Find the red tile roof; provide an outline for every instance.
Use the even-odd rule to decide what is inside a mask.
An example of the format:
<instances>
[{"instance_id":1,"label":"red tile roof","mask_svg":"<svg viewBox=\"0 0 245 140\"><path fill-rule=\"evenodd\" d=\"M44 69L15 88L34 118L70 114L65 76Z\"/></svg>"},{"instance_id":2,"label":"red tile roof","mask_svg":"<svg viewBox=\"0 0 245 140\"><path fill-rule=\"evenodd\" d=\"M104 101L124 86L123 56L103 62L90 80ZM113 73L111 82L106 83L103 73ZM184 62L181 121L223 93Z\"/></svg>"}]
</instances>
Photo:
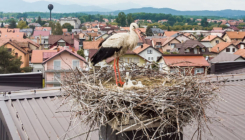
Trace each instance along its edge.
<instances>
[{"instance_id":1,"label":"red tile roof","mask_svg":"<svg viewBox=\"0 0 245 140\"><path fill-rule=\"evenodd\" d=\"M99 39L95 41L84 41L83 44L83 49L87 50L92 49L99 49L99 45L103 40L104 39Z\"/></svg>"},{"instance_id":2,"label":"red tile roof","mask_svg":"<svg viewBox=\"0 0 245 140\"><path fill-rule=\"evenodd\" d=\"M245 57L245 49L239 49L239 50L234 53L234 54L242 56L244 59Z\"/></svg>"},{"instance_id":3,"label":"red tile roof","mask_svg":"<svg viewBox=\"0 0 245 140\"><path fill-rule=\"evenodd\" d=\"M227 34L229 38L234 39L243 39L245 36L245 32L226 32L226 34Z\"/></svg>"},{"instance_id":4,"label":"red tile roof","mask_svg":"<svg viewBox=\"0 0 245 140\"><path fill-rule=\"evenodd\" d=\"M232 45L232 43L226 42L222 42L218 44L211 49L211 52L219 53L220 52L226 48L227 47L231 45ZM218 50L219 50L219 51L218 52Z\"/></svg>"},{"instance_id":5,"label":"red tile roof","mask_svg":"<svg viewBox=\"0 0 245 140\"><path fill-rule=\"evenodd\" d=\"M57 53L57 50L33 50L32 52L32 56L31 63L42 63L43 62L43 58L47 58L45 59L49 58L46 53L46 55L43 54L48 52Z\"/></svg>"},{"instance_id":6,"label":"red tile roof","mask_svg":"<svg viewBox=\"0 0 245 140\"><path fill-rule=\"evenodd\" d=\"M170 56L163 56L163 59L168 66L209 66L209 63L207 62L203 56L189 56L185 55L187 56L182 55L178 56L177 55L174 55Z\"/></svg>"},{"instance_id":7,"label":"red tile roof","mask_svg":"<svg viewBox=\"0 0 245 140\"><path fill-rule=\"evenodd\" d=\"M147 44L142 44L144 45L140 46L133 50L134 52L138 54L143 51L149 47L151 46Z\"/></svg>"},{"instance_id":8,"label":"red tile roof","mask_svg":"<svg viewBox=\"0 0 245 140\"><path fill-rule=\"evenodd\" d=\"M165 31L164 35L170 37L175 34L180 33L177 31Z\"/></svg>"},{"instance_id":9,"label":"red tile roof","mask_svg":"<svg viewBox=\"0 0 245 140\"><path fill-rule=\"evenodd\" d=\"M201 40L202 41L211 41L219 36L214 35L210 35Z\"/></svg>"}]
</instances>

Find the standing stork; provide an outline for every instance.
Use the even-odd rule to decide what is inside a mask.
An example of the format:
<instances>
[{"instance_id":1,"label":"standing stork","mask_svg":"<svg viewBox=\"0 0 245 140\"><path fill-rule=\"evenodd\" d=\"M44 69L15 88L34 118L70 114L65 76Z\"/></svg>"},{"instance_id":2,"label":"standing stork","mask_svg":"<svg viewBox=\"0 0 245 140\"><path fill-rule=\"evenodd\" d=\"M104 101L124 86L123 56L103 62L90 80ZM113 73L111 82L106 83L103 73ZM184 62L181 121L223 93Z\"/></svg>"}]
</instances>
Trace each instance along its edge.
<instances>
[{"instance_id":1,"label":"standing stork","mask_svg":"<svg viewBox=\"0 0 245 140\"><path fill-rule=\"evenodd\" d=\"M119 84L122 85L125 83L121 81L121 79L119 69L119 57L125 54L126 52L126 51L130 50L132 51L136 46L138 42L138 39L142 40L141 36L140 35L139 26L135 23L131 23L130 28L130 32L128 33L121 33L115 34L109 37L102 42L99 46L100 48L95 55L91 58L91 62L93 63L93 66L100 62L101 61L113 56L115 58L114 61L114 68L116 83L118 86L116 68L118 68Z\"/></svg>"}]
</instances>

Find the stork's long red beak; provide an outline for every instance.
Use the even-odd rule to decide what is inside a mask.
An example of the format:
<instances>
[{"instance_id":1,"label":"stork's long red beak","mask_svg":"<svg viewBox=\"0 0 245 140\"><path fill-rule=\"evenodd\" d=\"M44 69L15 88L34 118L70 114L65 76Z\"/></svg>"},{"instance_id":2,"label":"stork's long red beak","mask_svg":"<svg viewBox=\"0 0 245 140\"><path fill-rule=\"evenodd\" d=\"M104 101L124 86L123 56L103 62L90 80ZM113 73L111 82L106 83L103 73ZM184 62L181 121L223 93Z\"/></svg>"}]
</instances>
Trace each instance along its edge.
<instances>
[{"instance_id":1,"label":"stork's long red beak","mask_svg":"<svg viewBox=\"0 0 245 140\"><path fill-rule=\"evenodd\" d=\"M140 31L137 29L135 29L135 31L141 41L143 41L141 35L140 36Z\"/></svg>"}]
</instances>

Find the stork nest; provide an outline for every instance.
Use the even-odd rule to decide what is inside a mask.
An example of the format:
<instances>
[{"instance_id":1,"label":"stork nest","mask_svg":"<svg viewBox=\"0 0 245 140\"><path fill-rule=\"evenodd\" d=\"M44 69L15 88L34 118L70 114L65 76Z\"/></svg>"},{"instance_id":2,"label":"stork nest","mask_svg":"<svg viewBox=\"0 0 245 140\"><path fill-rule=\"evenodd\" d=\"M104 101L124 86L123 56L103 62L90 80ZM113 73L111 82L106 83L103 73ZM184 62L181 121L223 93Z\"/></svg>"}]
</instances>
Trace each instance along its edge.
<instances>
[{"instance_id":1,"label":"stork nest","mask_svg":"<svg viewBox=\"0 0 245 140\"><path fill-rule=\"evenodd\" d=\"M95 73L76 70L71 75L67 76L63 82L63 86L65 98L63 104L69 103L72 109L71 110L74 120L78 120L90 126L90 131L95 128L100 128L105 125L110 125L113 129L117 131L116 135L132 130L137 131L141 130L147 139L157 139L163 136L169 136L182 133L182 128L194 121L198 121L198 130L201 131L205 123L211 119L206 115L206 110L217 96L217 92L222 85L218 83L212 83L206 80L204 76L195 76L191 74L192 68L185 70L185 75L181 74L181 68L177 68L179 72L172 74L167 74L160 71L157 64L150 64L146 66L139 67L133 63L129 63L121 72L122 77L125 78L126 72L130 72L131 79L138 81L142 81L144 88L138 88L124 89L115 85L114 80L114 72L112 67L107 67L99 69ZM147 130L154 126L156 128L154 134L150 135ZM169 128L175 129L172 132L164 133Z\"/></svg>"}]
</instances>

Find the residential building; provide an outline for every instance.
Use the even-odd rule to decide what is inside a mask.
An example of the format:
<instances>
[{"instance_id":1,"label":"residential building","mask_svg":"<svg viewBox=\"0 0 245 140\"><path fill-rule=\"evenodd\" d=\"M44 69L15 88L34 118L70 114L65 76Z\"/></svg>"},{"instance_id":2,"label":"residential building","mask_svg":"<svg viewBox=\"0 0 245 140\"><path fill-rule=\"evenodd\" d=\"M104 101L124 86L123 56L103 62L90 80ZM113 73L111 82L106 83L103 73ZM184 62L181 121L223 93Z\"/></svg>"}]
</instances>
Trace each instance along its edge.
<instances>
[{"instance_id":1,"label":"residential building","mask_svg":"<svg viewBox=\"0 0 245 140\"><path fill-rule=\"evenodd\" d=\"M238 55L244 58L245 60L245 49L240 49L238 50L233 54Z\"/></svg>"},{"instance_id":2,"label":"residential building","mask_svg":"<svg viewBox=\"0 0 245 140\"><path fill-rule=\"evenodd\" d=\"M221 37L213 35L210 35L201 40L201 42L208 42L212 45L210 46L205 46L208 47L209 51L212 49L210 48L212 48L218 44L222 42L225 42ZM202 44L205 45L205 44L206 43Z\"/></svg>"},{"instance_id":3,"label":"residential building","mask_svg":"<svg viewBox=\"0 0 245 140\"><path fill-rule=\"evenodd\" d=\"M222 37L222 36L226 31L227 30L223 30L222 27L213 27L213 30L211 30L211 35L216 36Z\"/></svg>"},{"instance_id":4,"label":"residential building","mask_svg":"<svg viewBox=\"0 0 245 140\"><path fill-rule=\"evenodd\" d=\"M31 26L40 27L42 26L38 23L30 23L28 24L29 28Z\"/></svg>"},{"instance_id":5,"label":"residential building","mask_svg":"<svg viewBox=\"0 0 245 140\"><path fill-rule=\"evenodd\" d=\"M88 56L91 56L89 52L91 50L96 50L96 53L99 48L99 44L101 43L102 39L98 39L100 40L92 41L83 41L83 47L85 58L87 62L90 62L90 57Z\"/></svg>"},{"instance_id":6,"label":"residential building","mask_svg":"<svg viewBox=\"0 0 245 140\"><path fill-rule=\"evenodd\" d=\"M194 34L189 33L185 33L183 34L191 39L196 40L197 40L196 36L192 35Z\"/></svg>"},{"instance_id":7,"label":"residential building","mask_svg":"<svg viewBox=\"0 0 245 140\"><path fill-rule=\"evenodd\" d=\"M63 50L59 49L57 49L57 52L43 52L43 58L44 60L42 64L44 68L45 74L45 83L46 87L51 87L60 86L60 84L59 80L61 80L67 76L72 72L72 69L77 69L75 68L81 69L81 70L86 68L87 63L85 59L79 55L74 51L69 50L64 48Z\"/></svg>"},{"instance_id":8,"label":"residential building","mask_svg":"<svg viewBox=\"0 0 245 140\"><path fill-rule=\"evenodd\" d=\"M207 54L209 53L209 49L201 43L199 41L195 40L188 40L185 42L180 44L176 44L175 48L177 48L171 52L176 52L180 54Z\"/></svg>"},{"instance_id":9,"label":"residential building","mask_svg":"<svg viewBox=\"0 0 245 140\"><path fill-rule=\"evenodd\" d=\"M32 52L32 56L31 63L33 68L33 72L42 72L44 76L44 68L42 64L45 59L46 59L45 57L47 56L44 56L48 53L53 54L57 53L57 50L33 50Z\"/></svg>"},{"instance_id":10,"label":"residential building","mask_svg":"<svg viewBox=\"0 0 245 140\"><path fill-rule=\"evenodd\" d=\"M30 66L29 65L29 52L28 52L30 49L26 47L23 47L20 42L18 42L14 40L8 40L8 41L6 40L2 41L1 39L0 44L1 42L0 46L4 46L9 49L7 50L17 57L21 57L22 65L21 63L21 68L26 67Z\"/></svg>"},{"instance_id":11,"label":"residential building","mask_svg":"<svg viewBox=\"0 0 245 140\"><path fill-rule=\"evenodd\" d=\"M65 47L66 46L71 49L74 48L76 52L77 51L79 50L79 39L75 38L74 35L50 35L48 40L49 48L51 48L55 46L61 46Z\"/></svg>"},{"instance_id":12,"label":"residential building","mask_svg":"<svg viewBox=\"0 0 245 140\"><path fill-rule=\"evenodd\" d=\"M206 30L198 30L192 29L194 30L188 30L178 31L181 33L185 33L183 34L188 33L189 33L195 36L201 36L199 35L207 36L211 34L211 32Z\"/></svg>"},{"instance_id":13,"label":"residential building","mask_svg":"<svg viewBox=\"0 0 245 140\"><path fill-rule=\"evenodd\" d=\"M137 47L132 51L134 52L142 57L147 60L151 62L157 62L158 58L160 58L162 55L162 53L157 49L147 44L142 44L142 45Z\"/></svg>"},{"instance_id":14,"label":"residential building","mask_svg":"<svg viewBox=\"0 0 245 140\"><path fill-rule=\"evenodd\" d=\"M42 46L42 48L48 48L49 46L49 41L48 43L50 32L51 31L43 31L35 30L32 36L33 36L33 39L32 40L37 43L41 45L39 46Z\"/></svg>"},{"instance_id":15,"label":"residential building","mask_svg":"<svg viewBox=\"0 0 245 140\"><path fill-rule=\"evenodd\" d=\"M151 30L154 36L163 36L165 31L159 28L151 28Z\"/></svg>"},{"instance_id":16,"label":"residential building","mask_svg":"<svg viewBox=\"0 0 245 140\"><path fill-rule=\"evenodd\" d=\"M209 61L211 62L209 63L218 63L227 62L240 61L244 61L245 59L241 56L234 53L235 54L227 53L221 53L215 57Z\"/></svg>"},{"instance_id":17,"label":"residential building","mask_svg":"<svg viewBox=\"0 0 245 140\"><path fill-rule=\"evenodd\" d=\"M164 36L168 37L172 37L174 35L180 33L177 31L165 31L164 34Z\"/></svg>"},{"instance_id":18,"label":"residential building","mask_svg":"<svg viewBox=\"0 0 245 140\"><path fill-rule=\"evenodd\" d=\"M231 53L231 54L235 53L238 49L236 46L231 43L227 42L222 42L218 44L212 48L210 52L212 52L216 54L225 53Z\"/></svg>"},{"instance_id":19,"label":"residential building","mask_svg":"<svg viewBox=\"0 0 245 140\"><path fill-rule=\"evenodd\" d=\"M136 53L132 51L127 51L124 55L120 57L120 61L124 63L124 65L127 65L129 63L134 63L138 65L138 66L142 66L146 64L148 61L149 63L149 61L145 59ZM107 65L113 65L114 63L113 59L114 60L116 58L112 57L109 57L111 58L106 59L106 61L105 61Z\"/></svg>"},{"instance_id":20,"label":"residential building","mask_svg":"<svg viewBox=\"0 0 245 140\"><path fill-rule=\"evenodd\" d=\"M69 17L67 18L60 18L60 22L61 26L66 23L70 23L75 29L78 29L80 27L81 23L81 21L77 18L73 18Z\"/></svg>"},{"instance_id":21,"label":"residential building","mask_svg":"<svg viewBox=\"0 0 245 140\"><path fill-rule=\"evenodd\" d=\"M232 42L232 40L242 41L242 40L245 36L245 32L226 32L222 37L224 41L228 42Z\"/></svg>"},{"instance_id":22,"label":"residential building","mask_svg":"<svg viewBox=\"0 0 245 140\"><path fill-rule=\"evenodd\" d=\"M0 38L6 38L10 39L17 38L24 38L24 33L23 32L19 32L20 29L18 28L13 29L5 28L0 28Z\"/></svg>"},{"instance_id":23,"label":"residential building","mask_svg":"<svg viewBox=\"0 0 245 140\"><path fill-rule=\"evenodd\" d=\"M174 37L182 43L186 42L188 40L192 40L192 39L188 37L183 34L180 34L178 33L172 36L173 37Z\"/></svg>"},{"instance_id":24,"label":"residential building","mask_svg":"<svg viewBox=\"0 0 245 140\"><path fill-rule=\"evenodd\" d=\"M181 55L178 54L174 55L164 55L158 60L160 68L160 71L167 73L171 73L180 72L184 74L187 74L187 72L191 67L192 69L191 73L194 75L201 75L199 74L205 75L207 74L207 70L209 66L209 64L202 55L192 55L194 54L188 55Z\"/></svg>"},{"instance_id":25,"label":"residential building","mask_svg":"<svg viewBox=\"0 0 245 140\"><path fill-rule=\"evenodd\" d=\"M165 52L169 52L170 53L172 49L174 49L176 45L176 44L181 43L180 41L173 37L167 37L165 38L152 38L152 46L155 48L161 48L159 51L163 53Z\"/></svg>"},{"instance_id":26,"label":"residential building","mask_svg":"<svg viewBox=\"0 0 245 140\"><path fill-rule=\"evenodd\" d=\"M52 30L51 27L35 27L35 29L33 30L38 31L49 31L51 35Z\"/></svg>"},{"instance_id":27,"label":"residential building","mask_svg":"<svg viewBox=\"0 0 245 140\"><path fill-rule=\"evenodd\" d=\"M33 29L32 28L28 28L26 29L19 29L21 30L19 31L24 33L26 37L30 37L32 35L33 31Z\"/></svg>"}]
</instances>

